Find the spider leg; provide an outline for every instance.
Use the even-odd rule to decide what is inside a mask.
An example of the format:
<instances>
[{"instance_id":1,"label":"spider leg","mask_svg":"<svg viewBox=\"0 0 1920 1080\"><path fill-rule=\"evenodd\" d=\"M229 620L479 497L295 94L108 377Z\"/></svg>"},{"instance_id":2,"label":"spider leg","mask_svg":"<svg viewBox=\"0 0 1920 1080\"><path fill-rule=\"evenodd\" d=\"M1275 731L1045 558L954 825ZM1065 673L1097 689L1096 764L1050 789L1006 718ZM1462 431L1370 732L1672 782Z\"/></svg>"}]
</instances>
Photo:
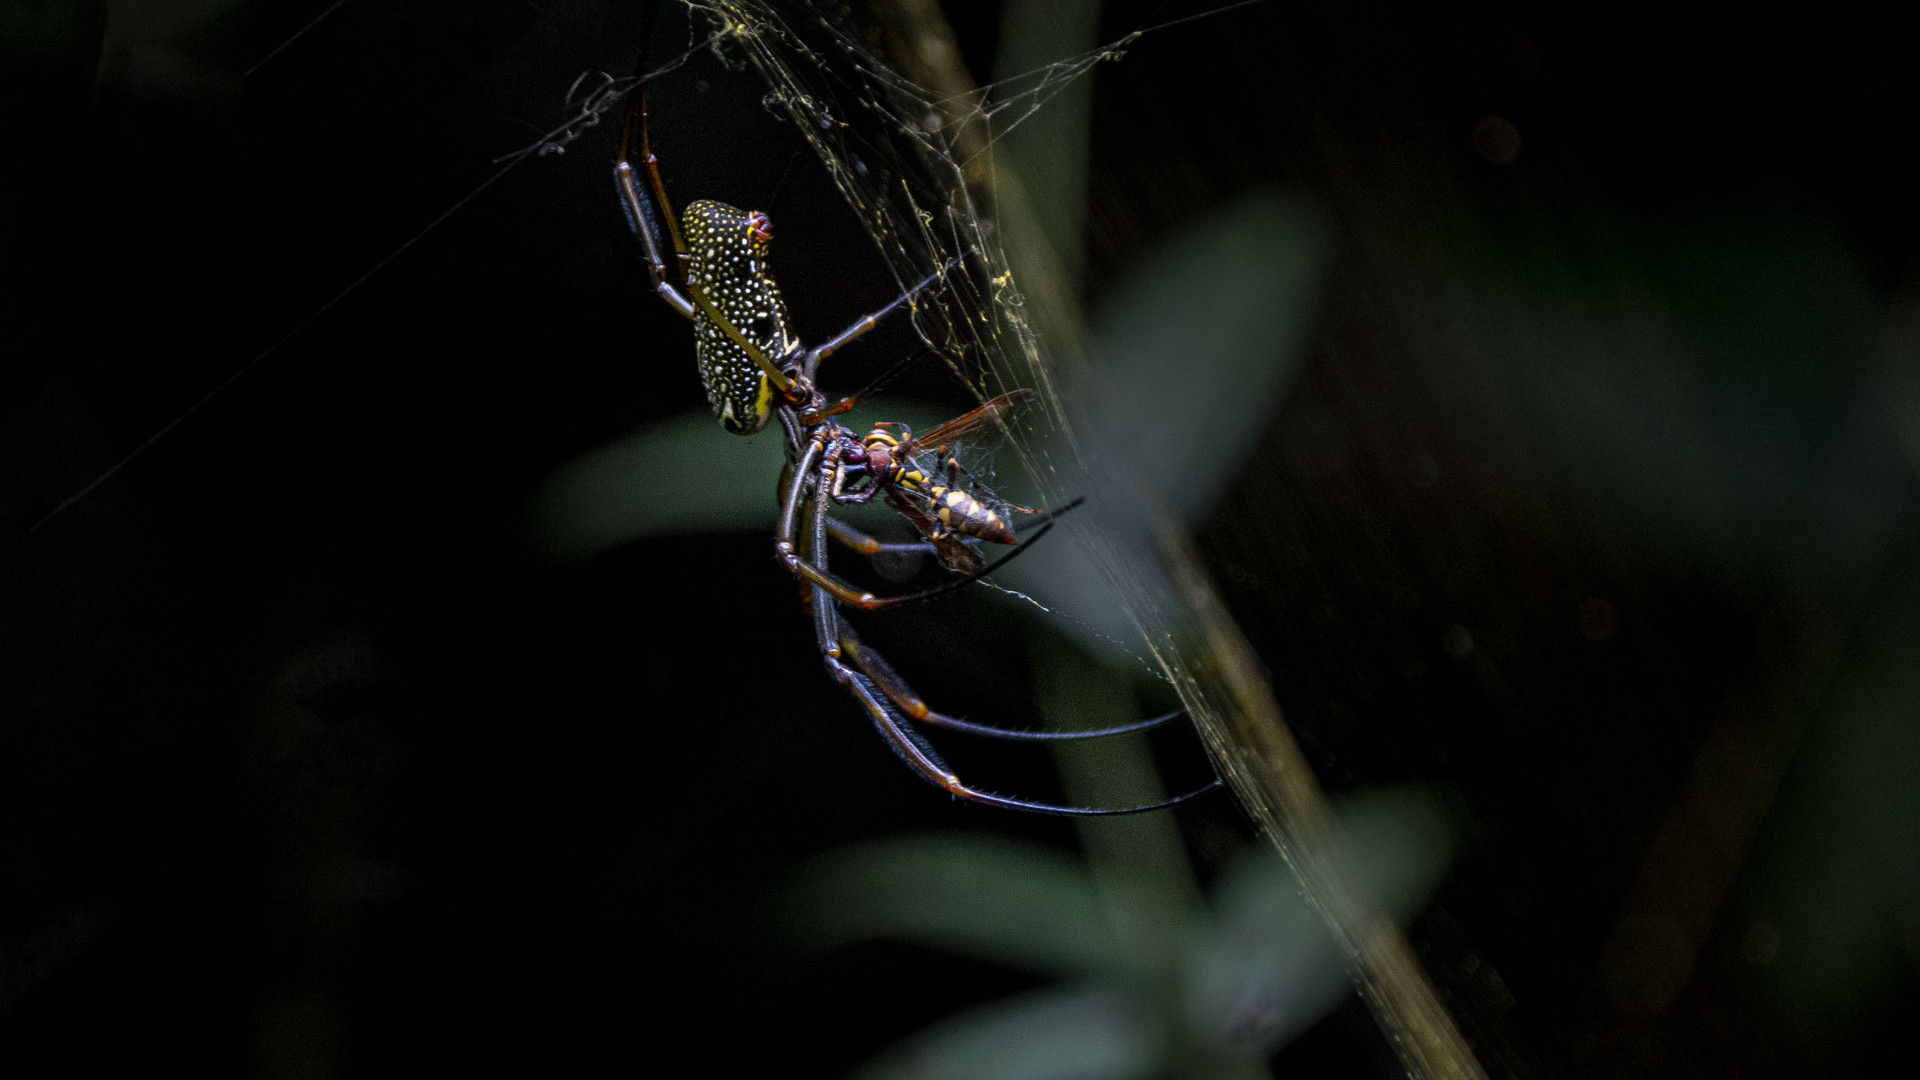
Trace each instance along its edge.
<instances>
[{"instance_id":1,"label":"spider leg","mask_svg":"<svg viewBox=\"0 0 1920 1080\"><path fill-rule=\"evenodd\" d=\"M1184 708L1156 717L1119 726L1083 731L1038 731L1009 729L967 721L932 711L895 670L875 650L861 642L851 630L843 625L839 636L840 656L849 661L901 712L914 721L988 737L1020 741L1050 742L1094 738L1151 730L1186 715Z\"/></svg>"},{"instance_id":2,"label":"spider leg","mask_svg":"<svg viewBox=\"0 0 1920 1080\"><path fill-rule=\"evenodd\" d=\"M933 547L923 540L904 542L882 541L829 516L826 524L827 536L831 539L859 554L869 556L880 554L908 554L931 555L935 553Z\"/></svg>"},{"instance_id":3,"label":"spider leg","mask_svg":"<svg viewBox=\"0 0 1920 1080\"><path fill-rule=\"evenodd\" d=\"M688 284L686 297L694 308L707 318L734 344L739 347L781 393L804 400L813 391L809 376L804 387L760 348L739 331L721 310L708 299L698 284Z\"/></svg>"},{"instance_id":4,"label":"spider leg","mask_svg":"<svg viewBox=\"0 0 1920 1080\"><path fill-rule=\"evenodd\" d=\"M914 541L881 541L829 515L826 522L827 537L863 556L883 554L938 556L938 549L930 542L923 539ZM1076 498L1054 511L1041 510L1035 512L1035 517L1012 526L1018 532L1047 527L1058 517L1084 504L1084 497ZM982 542L973 537L957 536L956 540L975 547ZM1005 558L1013 557L1011 552Z\"/></svg>"},{"instance_id":5,"label":"spider leg","mask_svg":"<svg viewBox=\"0 0 1920 1080\"><path fill-rule=\"evenodd\" d=\"M689 320L696 317L695 305L666 279L666 267L661 254L661 244L652 218L649 200L644 190L636 183L631 166L624 160L614 166L614 177L630 226L645 247L656 294Z\"/></svg>"},{"instance_id":6,"label":"spider leg","mask_svg":"<svg viewBox=\"0 0 1920 1080\"><path fill-rule=\"evenodd\" d=\"M1166 809L1206 794L1223 786L1219 778L1191 791L1149 804L1112 808L1077 807L1016 798L983 791L965 784L923 738L895 714L866 677L835 661L828 663L835 676L863 705L882 736L908 766L929 782L958 797L983 804L1055 816L1117 816Z\"/></svg>"},{"instance_id":7,"label":"spider leg","mask_svg":"<svg viewBox=\"0 0 1920 1080\"><path fill-rule=\"evenodd\" d=\"M901 359L864 387L832 404L801 413L803 422L816 423L826 418L842 414L857 406L859 402L888 382L901 371L925 357L933 354L933 350L922 348Z\"/></svg>"},{"instance_id":8,"label":"spider leg","mask_svg":"<svg viewBox=\"0 0 1920 1080\"><path fill-rule=\"evenodd\" d=\"M646 42L650 40L652 8L648 7L639 62L639 83L628 99L623 128L621 150L613 170L617 192L630 227L644 246L655 293L686 318L695 319L704 314L766 374L770 382L783 394L794 391L795 381L757 346L746 338L706 297L698 285L686 279L690 259L660 176L657 159L651 152L648 133L648 82L645 65ZM674 249L674 281L669 281L664 249L654 214L656 200ZM632 160L637 156L647 175L647 184L641 185ZM637 155L630 148L637 139Z\"/></svg>"},{"instance_id":9,"label":"spider leg","mask_svg":"<svg viewBox=\"0 0 1920 1080\"><path fill-rule=\"evenodd\" d=\"M869 677L841 662L844 643L854 640L840 623L832 595L825 587L815 582L809 594L817 642L829 675L860 702L882 737L908 767L930 783L960 798L988 805L1056 816L1113 816L1152 811L1172 807L1221 787L1219 778L1193 791L1148 804L1116 808L1095 808L1068 806L993 794L966 785L929 744L894 709ZM826 519L824 504L817 497L809 501L810 555L825 562ZM796 475L804 476L804 469L796 469ZM871 649L864 652L871 659Z\"/></svg>"},{"instance_id":10,"label":"spider leg","mask_svg":"<svg viewBox=\"0 0 1920 1080\"><path fill-rule=\"evenodd\" d=\"M857 553L869 556L882 553L934 555L934 546L925 540L905 541L881 541L835 518L828 517L827 528L829 538ZM1049 524L1059 516L1082 504L1085 499L1076 499L1057 511L1038 510L1035 517L1010 526L1018 533ZM975 546L983 542L974 537L960 536L960 541ZM866 501L864 490L859 498L838 501Z\"/></svg>"},{"instance_id":11,"label":"spider leg","mask_svg":"<svg viewBox=\"0 0 1920 1080\"><path fill-rule=\"evenodd\" d=\"M991 574L1028 549L1052 528L1052 521L1039 526L1032 536L1009 553L975 571L936 587L905 595L877 598L867 594L866 602L855 605L865 610L878 610L907 603L926 601L959 589Z\"/></svg>"},{"instance_id":12,"label":"spider leg","mask_svg":"<svg viewBox=\"0 0 1920 1080\"><path fill-rule=\"evenodd\" d=\"M834 589L811 575L836 580L828 572L801 561L810 586L805 598L814 622L814 640L829 674L859 702L885 742L915 774L949 794L978 803L1061 817L1110 817L1163 809L1202 796L1221 786L1219 779L1174 798L1128 807L1075 807L993 794L967 785L888 700L892 695L875 685L881 679L909 700L918 701L900 677L840 621ZM780 545L783 555L791 555L802 503L806 503L806 554L827 565L829 527L828 502L817 485L809 495L806 477L828 454L828 432L816 432L795 465L781 512ZM1034 738L1051 732L1011 732L939 715L921 705L928 722L1009 738ZM1065 738L1083 738L1157 726L1180 715L1175 714L1100 732L1072 733ZM860 672L843 662L843 656L857 666Z\"/></svg>"},{"instance_id":13,"label":"spider leg","mask_svg":"<svg viewBox=\"0 0 1920 1080\"><path fill-rule=\"evenodd\" d=\"M821 589L838 601L863 608L880 602L872 594L858 589L828 572L817 567L795 552L795 541L802 503L811 508L808 523L811 530L822 502L816 485L814 498L808 498L809 487L824 482L815 474L826 452L826 444L835 439L829 427L819 427L809 439L797 462L793 464L784 498L775 541L776 554L790 572ZM808 553L824 563L824 544L818 544ZM823 536L825 529L823 520L818 527Z\"/></svg>"},{"instance_id":14,"label":"spider leg","mask_svg":"<svg viewBox=\"0 0 1920 1080\"><path fill-rule=\"evenodd\" d=\"M947 261L941 268L904 292L888 305L858 320L824 344L808 351L804 365L804 370L811 379L820 361L870 331L884 318L912 302L917 295L939 280L972 253L970 249ZM844 404L847 409L853 407L850 402L857 399L857 395Z\"/></svg>"},{"instance_id":15,"label":"spider leg","mask_svg":"<svg viewBox=\"0 0 1920 1080\"><path fill-rule=\"evenodd\" d=\"M643 33L638 64L640 74L638 86L628 97L620 153L613 170L616 187L630 227L646 251L650 274L657 295L689 320L696 317L695 305L668 278L668 271L654 210L654 198L666 223L675 253L675 281L684 284L688 257L659 176L657 162L649 148L647 132L647 104L646 51L651 31L651 7ZM638 135L639 156L655 195L651 198L636 176L629 145Z\"/></svg>"},{"instance_id":16,"label":"spider leg","mask_svg":"<svg viewBox=\"0 0 1920 1080\"><path fill-rule=\"evenodd\" d=\"M1025 542L1006 555L976 571L936 587L898 596L881 597L857 588L827 571L822 570L795 553L793 542L793 526L802 492L798 479L789 494L788 509L783 511L781 528L776 540L776 554L792 573L823 589L838 601L863 610L879 610L907 603L926 601L964 587L992 573L1023 552L1052 528L1052 522L1045 523Z\"/></svg>"}]
</instances>

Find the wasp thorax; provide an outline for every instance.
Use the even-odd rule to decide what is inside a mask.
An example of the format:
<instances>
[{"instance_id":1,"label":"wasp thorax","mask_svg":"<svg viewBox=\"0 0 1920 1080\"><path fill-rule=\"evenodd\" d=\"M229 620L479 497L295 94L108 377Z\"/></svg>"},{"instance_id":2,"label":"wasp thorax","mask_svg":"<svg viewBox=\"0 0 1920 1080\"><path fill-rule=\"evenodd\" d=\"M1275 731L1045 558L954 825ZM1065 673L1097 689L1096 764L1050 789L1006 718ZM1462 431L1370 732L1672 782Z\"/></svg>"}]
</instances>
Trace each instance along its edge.
<instances>
[{"instance_id":1,"label":"wasp thorax","mask_svg":"<svg viewBox=\"0 0 1920 1080\"><path fill-rule=\"evenodd\" d=\"M894 436L882 429L876 427L865 436L864 445L867 466L870 472L881 475L891 470L893 466L893 453L898 444Z\"/></svg>"}]
</instances>

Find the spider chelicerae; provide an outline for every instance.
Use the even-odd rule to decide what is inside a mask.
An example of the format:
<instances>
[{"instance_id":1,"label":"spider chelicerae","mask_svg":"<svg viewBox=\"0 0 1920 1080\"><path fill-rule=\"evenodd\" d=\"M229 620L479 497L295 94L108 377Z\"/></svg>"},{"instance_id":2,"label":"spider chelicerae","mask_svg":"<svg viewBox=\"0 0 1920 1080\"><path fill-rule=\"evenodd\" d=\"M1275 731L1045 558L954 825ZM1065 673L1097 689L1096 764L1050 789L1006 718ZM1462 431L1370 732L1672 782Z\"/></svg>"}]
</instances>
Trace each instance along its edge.
<instances>
[{"instance_id":1,"label":"spider chelicerae","mask_svg":"<svg viewBox=\"0 0 1920 1080\"><path fill-rule=\"evenodd\" d=\"M1149 730L1184 715L1184 710L1128 724L1078 732L1016 731L936 713L841 617L840 607L874 610L931 598L975 581L1017 554L1023 545L989 565L973 550L972 541L1020 545L1013 528L998 512L965 488L947 445L988 427L1000 413L1032 398L1030 389L1005 394L917 438L903 425L882 421L861 437L839 421L870 389L832 401L815 384L820 363L940 282L969 256L957 256L879 310L860 318L822 345L806 348L796 336L766 260L773 232L767 215L708 200L693 201L676 220L649 144L644 44L638 81L629 98L614 179L630 227L643 246L656 295L695 324L697 361L711 406L727 431L750 436L777 418L784 433L787 465L781 480L775 552L803 585L817 644L829 674L855 697L890 747L920 776L958 797L980 803L1047 814L1089 816L1124 814L1163 809L1216 789L1220 780L1162 802L1117 808L1075 807L993 794L965 784L912 725L919 723L996 738L1030 741L1082 739ZM829 539L863 555L908 550L932 554L957 577L938 587L884 598L853 586L827 569ZM879 495L901 514L923 538L912 544L885 544L830 516L832 505L870 501ZM917 463L921 450L934 451L946 467L945 483ZM1013 507L1008 511L1032 515L1036 524L1028 545L1051 527L1050 514Z\"/></svg>"}]
</instances>

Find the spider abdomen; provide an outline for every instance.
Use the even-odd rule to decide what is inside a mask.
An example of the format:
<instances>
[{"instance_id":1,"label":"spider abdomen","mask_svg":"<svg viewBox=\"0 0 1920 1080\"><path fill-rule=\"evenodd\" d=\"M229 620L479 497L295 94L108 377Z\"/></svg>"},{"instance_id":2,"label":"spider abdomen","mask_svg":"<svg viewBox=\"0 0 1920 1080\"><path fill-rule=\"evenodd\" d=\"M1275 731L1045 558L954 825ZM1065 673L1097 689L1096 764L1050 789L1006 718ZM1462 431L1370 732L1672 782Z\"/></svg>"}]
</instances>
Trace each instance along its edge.
<instances>
[{"instance_id":1,"label":"spider abdomen","mask_svg":"<svg viewBox=\"0 0 1920 1080\"><path fill-rule=\"evenodd\" d=\"M698 200L688 205L681 219L690 258L689 284L699 298L719 312L742 337L776 362L799 347L792 335L786 305L766 266L771 225L765 214L745 211L711 200ZM712 408L728 431L751 435L764 427L771 414L774 392L766 373L700 304L696 321L697 364Z\"/></svg>"}]
</instances>

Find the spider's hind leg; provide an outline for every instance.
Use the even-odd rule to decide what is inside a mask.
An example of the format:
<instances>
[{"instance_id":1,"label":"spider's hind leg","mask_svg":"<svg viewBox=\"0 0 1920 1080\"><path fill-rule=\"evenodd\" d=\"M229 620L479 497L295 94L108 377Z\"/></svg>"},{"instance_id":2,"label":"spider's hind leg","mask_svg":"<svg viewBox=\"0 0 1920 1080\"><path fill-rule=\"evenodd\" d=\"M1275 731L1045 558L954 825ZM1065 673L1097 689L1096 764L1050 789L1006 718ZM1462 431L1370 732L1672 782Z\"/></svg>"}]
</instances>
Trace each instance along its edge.
<instances>
[{"instance_id":1,"label":"spider's hind leg","mask_svg":"<svg viewBox=\"0 0 1920 1080\"><path fill-rule=\"evenodd\" d=\"M836 604L837 596L811 574L803 574L811 584L807 592L818 648L830 676L856 698L887 744L908 767L923 779L957 797L984 804L1057 816L1112 816L1164 809L1203 795L1221 786L1217 779L1199 789L1154 803L1118 808L1075 807L997 795L968 786L895 708L894 694L913 704L901 708L921 712L927 721L974 732L1012 738L1051 737L1050 733L1007 732L936 714L926 708L892 669L842 624ZM803 501L807 507L806 554L825 565L828 531L825 507L816 490L810 499L804 479L795 480L782 519L782 543L790 547L796 535L795 520ZM816 443L803 455L797 471L802 475L816 463L822 448ZM1170 715L1122 730L1139 730L1167 721ZM803 562L814 573L834 581L826 571Z\"/></svg>"},{"instance_id":2,"label":"spider's hind leg","mask_svg":"<svg viewBox=\"0 0 1920 1080\"><path fill-rule=\"evenodd\" d=\"M1220 788L1222 782L1217 779L1198 789L1153 803L1119 808L1093 808L1062 805L1005 796L979 790L964 783L921 735L896 713L868 677L828 657L828 666L834 677L860 701L883 738L908 767L924 779L959 798L988 805L1056 816L1116 816L1170 808ZM825 599L816 594L816 603Z\"/></svg>"},{"instance_id":3,"label":"spider's hind leg","mask_svg":"<svg viewBox=\"0 0 1920 1080\"><path fill-rule=\"evenodd\" d=\"M850 629L842 625L839 640L841 658L849 661L863 673L898 710L914 721L982 736L1019 741L1047 742L1077 740L1148 731L1186 715L1184 709L1128 724L1083 731L1040 731L1008 729L969 721L933 711L879 653L859 640Z\"/></svg>"}]
</instances>

